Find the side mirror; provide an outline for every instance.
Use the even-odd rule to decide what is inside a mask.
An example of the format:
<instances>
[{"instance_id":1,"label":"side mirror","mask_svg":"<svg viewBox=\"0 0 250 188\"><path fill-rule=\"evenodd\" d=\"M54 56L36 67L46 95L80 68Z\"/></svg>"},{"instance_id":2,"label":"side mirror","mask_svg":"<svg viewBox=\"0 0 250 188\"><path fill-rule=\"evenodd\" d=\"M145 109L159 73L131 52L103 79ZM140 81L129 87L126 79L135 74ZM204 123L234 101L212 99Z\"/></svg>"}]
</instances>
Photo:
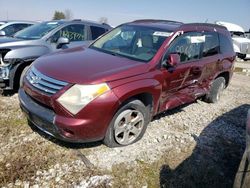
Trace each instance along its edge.
<instances>
[{"instance_id":1,"label":"side mirror","mask_svg":"<svg viewBox=\"0 0 250 188\"><path fill-rule=\"evenodd\" d=\"M62 48L62 46L70 43L69 39L65 37L60 37L57 41L56 49L57 48L58 49Z\"/></svg>"},{"instance_id":2,"label":"side mirror","mask_svg":"<svg viewBox=\"0 0 250 188\"><path fill-rule=\"evenodd\" d=\"M179 62L180 64L180 56L177 54L170 54L168 58L167 64L172 67L175 67Z\"/></svg>"},{"instance_id":3,"label":"side mirror","mask_svg":"<svg viewBox=\"0 0 250 188\"><path fill-rule=\"evenodd\" d=\"M5 31L1 30L0 31L0 36L6 36L6 35Z\"/></svg>"}]
</instances>

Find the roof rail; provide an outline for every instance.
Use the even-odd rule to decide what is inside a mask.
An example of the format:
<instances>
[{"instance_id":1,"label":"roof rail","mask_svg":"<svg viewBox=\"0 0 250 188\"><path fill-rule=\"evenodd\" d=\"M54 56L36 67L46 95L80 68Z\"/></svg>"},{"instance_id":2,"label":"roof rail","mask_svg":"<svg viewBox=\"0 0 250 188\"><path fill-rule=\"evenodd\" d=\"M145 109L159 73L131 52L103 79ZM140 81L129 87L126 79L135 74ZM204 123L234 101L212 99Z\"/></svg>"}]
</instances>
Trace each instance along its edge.
<instances>
[{"instance_id":1,"label":"roof rail","mask_svg":"<svg viewBox=\"0 0 250 188\"><path fill-rule=\"evenodd\" d=\"M204 26L218 28L227 30L227 28L223 26L215 24L209 23L188 23L183 25L184 26L195 26L193 27L198 26Z\"/></svg>"},{"instance_id":2,"label":"roof rail","mask_svg":"<svg viewBox=\"0 0 250 188\"><path fill-rule=\"evenodd\" d=\"M83 21L80 19L74 19L71 21Z\"/></svg>"},{"instance_id":3,"label":"roof rail","mask_svg":"<svg viewBox=\"0 0 250 188\"><path fill-rule=\"evenodd\" d=\"M141 20L137 20L131 21L136 23L139 22L158 22L167 23L171 23L184 24L181 22L171 20L167 20L155 19L139 19Z\"/></svg>"}]
</instances>

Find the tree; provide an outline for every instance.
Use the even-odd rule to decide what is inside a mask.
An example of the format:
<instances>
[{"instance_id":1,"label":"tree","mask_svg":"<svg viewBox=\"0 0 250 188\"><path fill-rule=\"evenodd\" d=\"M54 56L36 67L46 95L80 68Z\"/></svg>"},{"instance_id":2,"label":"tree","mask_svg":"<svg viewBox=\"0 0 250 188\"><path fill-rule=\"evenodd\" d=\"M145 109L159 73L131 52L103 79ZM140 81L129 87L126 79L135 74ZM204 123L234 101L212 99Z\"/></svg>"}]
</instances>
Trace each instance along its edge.
<instances>
[{"instance_id":1,"label":"tree","mask_svg":"<svg viewBox=\"0 0 250 188\"><path fill-rule=\"evenodd\" d=\"M99 23L103 23L108 24L108 18L106 17L100 17L99 19Z\"/></svg>"},{"instance_id":2,"label":"tree","mask_svg":"<svg viewBox=\"0 0 250 188\"><path fill-rule=\"evenodd\" d=\"M59 11L55 11L53 18L53 20L56 20L65 19L65 14L64 13Z\"/></svg>"},{"instance_id":3,"label":"tree","mask_svg":"<svg viewBox=\"0 0 250 188\"><path fill-rule=\"evenodd\" d=\"M70 20L74 19L73 18L73 14L71 10L69 9L67 9L64 11L65 19Z\"/></svg>"}]
</instances>

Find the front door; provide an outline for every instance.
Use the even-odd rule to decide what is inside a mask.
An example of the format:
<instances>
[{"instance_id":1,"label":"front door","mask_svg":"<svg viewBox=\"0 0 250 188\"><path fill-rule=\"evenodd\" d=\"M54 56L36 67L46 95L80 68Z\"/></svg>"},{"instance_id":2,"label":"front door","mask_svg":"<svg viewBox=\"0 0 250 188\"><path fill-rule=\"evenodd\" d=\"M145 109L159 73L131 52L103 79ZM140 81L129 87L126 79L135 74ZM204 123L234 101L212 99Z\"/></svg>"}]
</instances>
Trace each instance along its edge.
<instances>
[{"instance_id":1,"label":"front door","mask_svg":"<svg viewBox=\"0 0 250 188\"><path fill-rule=\"evenodd\" d=\"M202 71L202 67L198 66L201 55L201 46L204 41L204 37L198 32L187 32L180 36L175 39L170 45L163 58L163 62L168 60L168 56L173 53L175 54L179 54L180 58L180 62L178 63L176 67L161 68L163 74L164 80L163 90L161 100L161 111L175 107L185 103L190 102L194 99L192 95L192 87L197 84L197 80L198 80L200 76Z\"/></svg>"}]
</instances>

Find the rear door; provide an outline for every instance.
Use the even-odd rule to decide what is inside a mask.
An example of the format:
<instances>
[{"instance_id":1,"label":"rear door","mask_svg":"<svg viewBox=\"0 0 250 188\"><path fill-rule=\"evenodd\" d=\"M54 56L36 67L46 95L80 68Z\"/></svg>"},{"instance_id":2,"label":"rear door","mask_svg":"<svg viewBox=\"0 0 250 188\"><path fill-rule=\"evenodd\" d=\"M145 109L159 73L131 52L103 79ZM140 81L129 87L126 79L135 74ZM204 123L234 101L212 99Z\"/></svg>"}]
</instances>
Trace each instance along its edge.
<instances>
[{"instance_id":1,"label":"rear door","mask_svg":"<svg viewBox=\"0 0 250 188\"><path fill-rule=\"evenodd\" d=\"M207 90L211 81L212 81L215 75L220 68L221 64L221 58L222 58L220 53L219 38L217 32L203 32L203 36L205 37L205 40L202 46L202 58L200 62L193 66L196 68L200 67L201 72L199 78L197 78L198 86L197 84L198 89ZM200 93L196 93L197 96Z\"/></svg>"}]
</instances>

